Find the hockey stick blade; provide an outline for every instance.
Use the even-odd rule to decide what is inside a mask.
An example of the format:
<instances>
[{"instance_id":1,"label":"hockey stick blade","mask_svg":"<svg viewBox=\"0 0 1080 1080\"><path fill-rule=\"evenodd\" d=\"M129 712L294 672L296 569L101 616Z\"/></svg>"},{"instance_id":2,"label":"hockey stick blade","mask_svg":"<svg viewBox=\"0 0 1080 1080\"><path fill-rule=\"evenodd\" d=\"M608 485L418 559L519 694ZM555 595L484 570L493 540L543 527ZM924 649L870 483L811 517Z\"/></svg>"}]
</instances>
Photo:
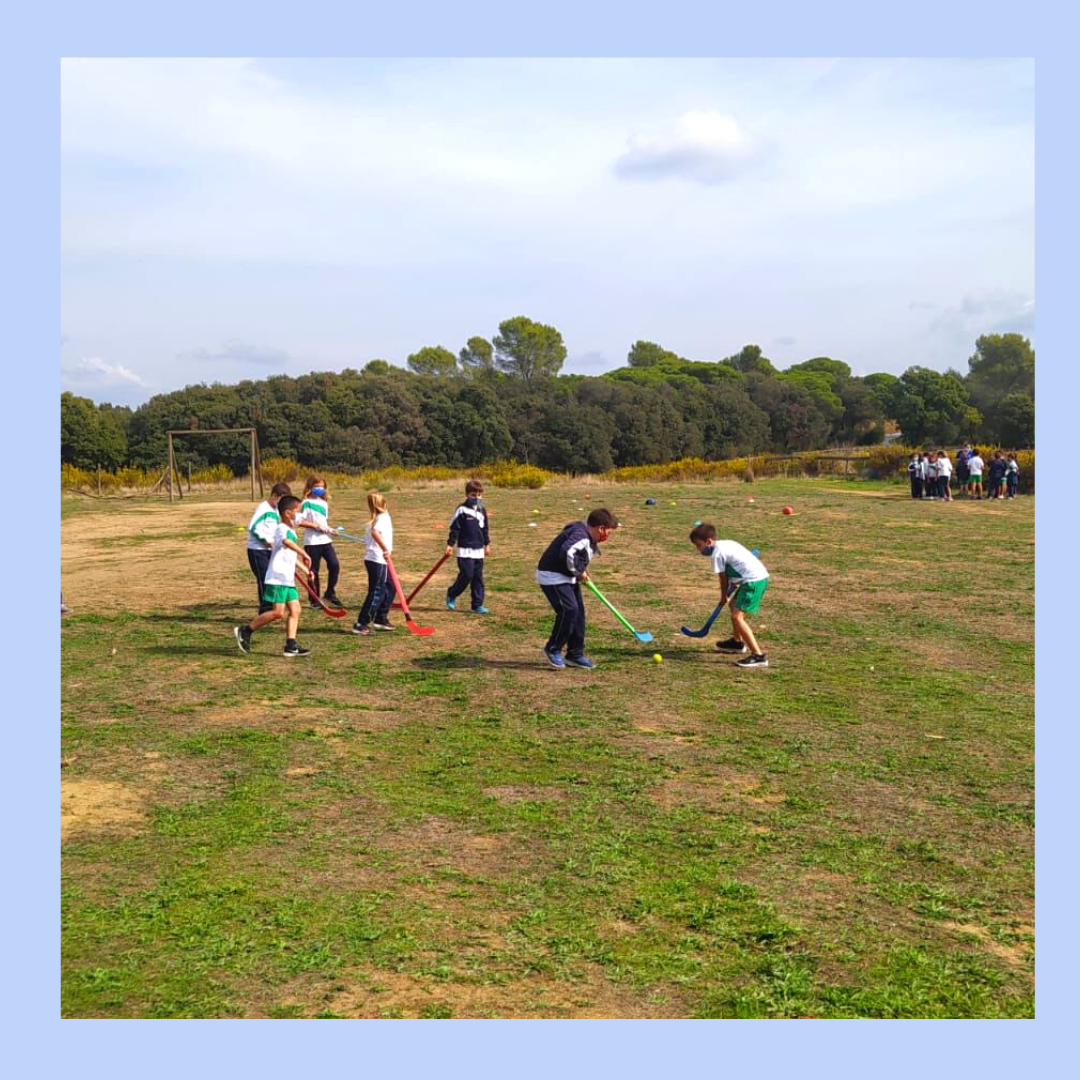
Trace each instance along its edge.
<instances>
[{"instance_id":1,"label":"hockey stick blade","mask_svg":"<svg viewBox=\"0 0 1080 1080\"><path fill-rule=\"evenodd\" d=\"M303 577L298 571L295 576L296 580L301 583L311 599L325 614L333 618L344 618L347 613L346 609L333 607L325 603L323 599L314 591L307 579Z\"/></svg>"}]
</instances>

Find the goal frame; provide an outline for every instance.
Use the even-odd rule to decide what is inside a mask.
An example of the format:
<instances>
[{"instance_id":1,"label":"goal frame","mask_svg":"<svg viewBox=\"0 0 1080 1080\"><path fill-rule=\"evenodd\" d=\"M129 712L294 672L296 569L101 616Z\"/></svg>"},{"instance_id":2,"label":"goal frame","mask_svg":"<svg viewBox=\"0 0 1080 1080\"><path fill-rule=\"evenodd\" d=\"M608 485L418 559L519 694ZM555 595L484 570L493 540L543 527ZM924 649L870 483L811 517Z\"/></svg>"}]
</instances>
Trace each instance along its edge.
<instances>
[{"instance_id":1,"label":"goal frame","mask_svg":"<svg viewBox=\"0 0 1080 1080\"><path fill-rule=\"evenodd\" d=\"M250 461L251 499L255 499L256 476L258 477L259 495L261 499L265 495L261 467L261 456L258 443L257 430L252 426L242 428L212 429L193 428L189 429L172 429L167 431L167 451L168 455L164 478L170 503L174 500L174 473L176 478L175 488L179 498L183 499L183 491L179 469L176 462L174 436L191 436L233 434L246 434L250 436Z\"/></svg>"}]
</instances>

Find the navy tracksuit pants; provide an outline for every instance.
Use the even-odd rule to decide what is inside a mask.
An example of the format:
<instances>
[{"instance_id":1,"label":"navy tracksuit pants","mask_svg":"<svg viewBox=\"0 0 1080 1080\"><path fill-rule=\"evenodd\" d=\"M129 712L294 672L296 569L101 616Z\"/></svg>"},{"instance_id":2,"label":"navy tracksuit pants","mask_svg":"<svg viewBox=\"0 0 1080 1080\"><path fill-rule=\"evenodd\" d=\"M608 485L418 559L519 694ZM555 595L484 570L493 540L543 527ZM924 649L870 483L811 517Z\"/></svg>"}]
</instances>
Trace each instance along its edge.
<instances>
[{"instance_id":1,"label":"navy tracksuit pants","mask_svg":"<svg viewBox=\"0 0 1080 1080\"><path fill-rule=\"evenodd\" d=\"M457 578L447 591L448 598L455 599L469 587L471 591L471 606L474 611L483 606L485 597L484 574L484 559L466 558L458 557L457 562L459 568Z\"/></svg>"},{"instance_id":2,"label":"navy tracksuit pants","mask_svg":"<svg viewBox=\"0 0 1080 1080\"><path fill-rule=\"evenodd\" d=\"M317 545L305 545L305 551L311 559L311 569L314 575L313 587L318 595L332 597L336 595L335 591L340 571L340 564L332 543ZM322 592L320 588L319 568L321 563L325 558L328 571L328 579L326 593Z\"/></svg>"},{"instance_id":3,"label":"navy tracksuit pants","mask_svg":"<svg viewBox=\"0 0 1080 1080\"><path fill-rule=\"evenodd\" d=\"M365 567L368 578L368 591L356 621L356 626L365 626L372 622L386 624L388 620L393 591L389 578L386 564L365 559Z\"/></svg>"},{"instance_id":4,"label":"navy tracksuit pants","mask_svg":"<svg viewBox=\"0 0 1080 1080\"><path fill-rule=\"evenodd\" d=\"M250 568L257 582L258 608L258 613L261 614L272 609L273 605L263 599L264 584L266 573L269 567L271 556L271 548L257 549L248 548L247 551Z\"/></svg>"},{"instance_id":5,"label":"navy tracksuit pants","mask_svg":"<svg viewBox=\"0 0 1080 1080\"><path fill-rule=\"evenodd\" d=\"M540 585L542 591L556 613L553 629L545 647L547 651L552 653L560 651L565 647L569 656L583 655L586 629L586 616L580 584Z\"/></svg>"}]
</instances>

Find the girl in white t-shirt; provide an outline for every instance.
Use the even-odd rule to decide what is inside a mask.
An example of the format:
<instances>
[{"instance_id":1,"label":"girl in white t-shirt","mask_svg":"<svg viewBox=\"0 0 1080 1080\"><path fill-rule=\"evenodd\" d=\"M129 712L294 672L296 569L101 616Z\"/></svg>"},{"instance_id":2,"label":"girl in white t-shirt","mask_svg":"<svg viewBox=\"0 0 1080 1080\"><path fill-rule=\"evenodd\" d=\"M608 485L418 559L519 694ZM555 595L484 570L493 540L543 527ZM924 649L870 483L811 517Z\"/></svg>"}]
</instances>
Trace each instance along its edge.
<instances>
[{"instance_id":1,"label":"girl in white t-shirt","mask_svg":"<svg viewBox=\"0 0 1080 1080\"><path fill-rule=\"evenodd\" d=\"M937 457L938 496L945 501L952 501L952 496L950 488L950 480L953 470L952 463L943 450L939 451Z\"/></svg>"},{"instance_id":2,"label":"girl in white t-shirt","mask_svg":"<svg viewBox=\"0 0 1080 1080\"><path fill-rule=\"evenodd\" d=\"M366 635L372 628L383 631L394 630L388 619L393 592L388 577L386 555L393 552L393 526L384 496L376 491L367 496L370 519L365 530L365 567L368 577L368 591L352 631L357 634Z\"/></svg>"},{"instance_id":3,"label":"girl in white t-shirt","mask_svg":"<svg viewBox=\"0 0 1080 1080\"><path fill-rule=\"evenodd\" d=\"M325 480L319 474L312 474L305 484L298 524L305 528L304 547L311 560L314 590L328 603L339 607L343 606L336 595L336 586L339 578L340 566L333 544L334 529L329 526L329 494ZM320 564L324 559L327 566L328 579L325 594L320 591ZM312 597L310 604L314 607L319 606Z\"/></svg>"}]
</instances>

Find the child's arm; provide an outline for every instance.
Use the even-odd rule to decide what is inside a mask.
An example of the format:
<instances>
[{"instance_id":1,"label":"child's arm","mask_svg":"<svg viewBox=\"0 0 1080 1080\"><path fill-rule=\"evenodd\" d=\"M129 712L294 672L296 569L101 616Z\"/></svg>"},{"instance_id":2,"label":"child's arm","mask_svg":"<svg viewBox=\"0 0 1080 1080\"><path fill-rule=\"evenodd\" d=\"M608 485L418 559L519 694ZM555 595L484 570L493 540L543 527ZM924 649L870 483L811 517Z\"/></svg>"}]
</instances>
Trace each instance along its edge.
<instances>
[{"instance_id":1,"label":"child's arm","mask_svg":"<svg viewBox=\"0 0 1080 1080\"><path fill-rule=\"evenodd\" d=\"M445 552L448 555L452 555L458 539L460 530L459 520L460 516L460 508L458 508L452 517L450 523Z\"/></svg>"},{"instance_id":2,"label":"child's arm","mask_svg":"<svg viewBox=\"0 0 1080 1080\"><path fill-rule=\"evenodd\" d=\"M384 554L389 554L389 549L385 543L378 530L373 528L370 533L371 537L381 549Z\"/></svg>"},{"instance_id":3,"label":"child's arm","mask_svg":"<svg viewBox=\"0 0 1080 1080\"><path fill-rule=\"evenodd\" d=\"M302 547L287 538L283 539L283 546L287 547L296 552L303 561L306 567L310 567L311 563L311 559L307 554Z\"/></svg>"}]
</instances>

